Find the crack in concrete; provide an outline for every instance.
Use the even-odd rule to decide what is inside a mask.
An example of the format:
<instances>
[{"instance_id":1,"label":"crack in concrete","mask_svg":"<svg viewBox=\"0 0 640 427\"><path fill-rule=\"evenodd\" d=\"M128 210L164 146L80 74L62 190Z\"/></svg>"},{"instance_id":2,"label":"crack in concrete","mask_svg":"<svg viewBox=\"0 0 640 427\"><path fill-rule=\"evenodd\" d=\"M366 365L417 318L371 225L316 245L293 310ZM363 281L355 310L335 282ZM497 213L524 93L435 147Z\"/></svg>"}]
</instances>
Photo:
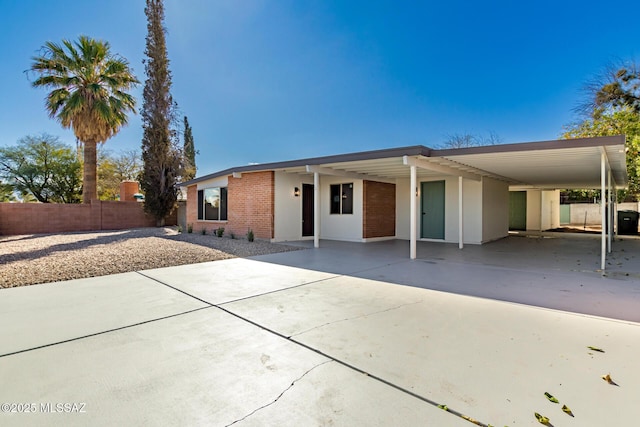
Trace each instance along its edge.
<instances>
[{"instance_id":1,"label":"crack in concrete","mask_svg":"<svg viewBox=\"0 0 640 427\"><path fill-rule=\"evenodd\" d=\"M277 402L280 398L298 382L312 371L321 366L334 361L335 360L327 360L323 362L312 367L301 375L301 376L296 379L271 402L259 407L243 417L236 420L231 423L226 425L225 427L231 426L239 422L243 421L257 412L272 405Z\"/></svg>"},{"instance_id":2,"label":"crack in concrete","mask_svg":"<svg viewBox=\"0 0 640 427\"><path fill-rule=\"evenodd\" d=\"M414 302L402 304L387 309L369 313L353 317L346 318L325 323L291 335L286 338L292 338L304 334L313 330L317 329L333 324L362 318L370 316L395 310L406 306L418 304L423 302L423 300L419 300Z\"/></svg>"}]
</instances>

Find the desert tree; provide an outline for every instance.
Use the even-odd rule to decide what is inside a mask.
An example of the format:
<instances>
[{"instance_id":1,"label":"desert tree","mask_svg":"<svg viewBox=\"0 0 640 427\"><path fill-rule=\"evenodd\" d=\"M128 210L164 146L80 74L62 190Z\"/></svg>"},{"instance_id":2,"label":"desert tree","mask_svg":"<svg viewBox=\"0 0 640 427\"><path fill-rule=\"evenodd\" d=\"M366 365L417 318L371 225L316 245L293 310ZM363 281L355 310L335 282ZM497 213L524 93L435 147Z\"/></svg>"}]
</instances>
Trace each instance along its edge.
<instances>
[{"instance_id":1,"label":"desert tree","mask_svg":"<svg viewBox=\"0 0 640 427\"><path fill-rule=\"evenodd\" d=\"M610 113L621 108L630 109L636 113L640 114L640 66L634 61L616 61L606 65L583 85L581 100L573 110L585 118L596 118L600 115Z\"/></svg>"},{"instance_id":2,"label":"desert tree","mask_svg":"<svg viewBox=\"0 0 640 427\"><path fill-rule=\"evenodd\" d=\"M491 131L486 137L480 134L472 134L467 132L447 134L443 142L437 146L438 148L447 149L453 149L475 147L480 146L501 144L503 141L501 137L495 132Z\"/></svg>"},{"instance_id":3,"label":"desert tree","mask_svg":"<svg viewBox=\"0 0 640 427\"><path fill-rule=\"evenodd\" d=\"M120 192L120 184L124 181L137 181L142 169L142 163L140 153L136 150L132 150L122 151L115 154L108 150L98 149L98 195L101 200L117 200Z\"/></svg>"},{"instance_id":4,"label":"desert tree","mask_svg":"<svg viewBox=\"0 0 640 427\"><path fill-rule=\"evenodd\" d=\"M21 138L15 146L4 147L0 148L0 177L16 191L24 196L30 194L38 201L44 203L80 203L81 187L81 180L80 175L81 165L73 148L67 146L56 137L46 134L34 136L28 136Z\"/></svg>"}]
</instances>

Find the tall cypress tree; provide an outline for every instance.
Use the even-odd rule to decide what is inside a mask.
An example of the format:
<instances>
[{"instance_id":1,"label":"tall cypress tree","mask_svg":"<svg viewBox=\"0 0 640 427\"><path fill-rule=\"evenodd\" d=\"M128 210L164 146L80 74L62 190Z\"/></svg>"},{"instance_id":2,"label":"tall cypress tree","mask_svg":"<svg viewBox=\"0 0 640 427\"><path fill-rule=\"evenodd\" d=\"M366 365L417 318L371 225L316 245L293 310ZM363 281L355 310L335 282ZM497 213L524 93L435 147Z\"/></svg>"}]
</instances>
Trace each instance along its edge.
<instances>
[{"instance_id":1,"label":"tall cypress tree","mask_svg":"<svg viewBox=\"0 0 640 427\"><path fill-rule=\"evenodd\" d=\"M165 39L163 0L146 0L145 13L148 21L145 54L148 58L144 60L146 78L143 94L143 103L141 114L143 129L142 149L143 167L140 184L145 196L144 210L156 218L158 226L164 225L164 219L176 206L178 189L176 185L181 167L181 154L177 148L175 137L176 133L171 127L175 120L175 106L170 92L171 86L171 77Z\"/></svg>"},{"instance_id":2,"label":"tall cypress tree","mask_svg":"<svg viewBox=\"0 0 640 427\"><path fill-rule=\"evenodd\" d=\"M184 143L183 147L184 159L184 165L183 180L186 181L195 178L197 169L195 157L197 153L195 149L194 141L192 131L192 129L189 124L187 116L184 116Z\"/></svg>"}]
</instances>

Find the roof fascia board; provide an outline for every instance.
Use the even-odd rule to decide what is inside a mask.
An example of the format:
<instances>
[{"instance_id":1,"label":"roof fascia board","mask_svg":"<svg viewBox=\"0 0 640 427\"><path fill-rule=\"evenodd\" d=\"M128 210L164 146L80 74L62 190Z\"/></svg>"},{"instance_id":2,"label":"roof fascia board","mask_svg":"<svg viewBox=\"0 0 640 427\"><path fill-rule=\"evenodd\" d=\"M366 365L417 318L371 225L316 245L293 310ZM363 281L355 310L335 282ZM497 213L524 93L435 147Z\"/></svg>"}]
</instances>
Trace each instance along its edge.
<instances>
[{"instance_id":1,"label":"roof fascia board","mask_svg":"<svg viewBox=\"0 0 640 427\"><path fill-rule=\"evenodd\" d=\"M453 149L431 150L431 156L436 157L443 157L459 155L500 153L507 152L532 151L571 148L594 147L613 145L625 145L625 135L617 135L615 136L591 137L587 138L565 139L536 142L505 144L491 145L475 147Z\"/></svg>"},{"instance_id":2,"label":"roof fascia board","mask_svg":"<svg viewBox=\"0 0 640 427\"><path fill-rule=\"evenodd\" d=\"M617 186L615 175L611 166L609 159L609 157L604 146L601 146L600 149L601 153L604 157L605 162L606 166L606 170L609 172L611 179L613 182L613 187L616 188Z\"/></svg>"},{"instance_id":3,"label":"roof fascia board","mask_svg":"<svg viewBox=\"0 0 640 427\"><path fill-rule=\"evenodd\" d=\"M446 174L446 175L461 176L464 178L476 181L481 181L482 177L479 175L462 170L430 162L424 159L411 157L407 156L403 156L403 164L409 166L414 166L419 168L426 169Z\"/></svg>"},{"instance_id":4,"label":"roof fascia board","mask_svg":"<svg viewBox=\"0 0 640 427\"><path fill-rule=\"evenodd\" d=\"M410 146L344 154L294 160L279 162L251 165L231 168L178 184L182 187L186 187L200 182L236 172L253 172L283 169L295 167L303 167L307 165L319 165L329 163L336 163L397 157L401 157L405 155L419 155L428 157L433 150L427 147L420 145L415 146Z\"/></svg>"},{"instance_id":5,"label":"roof fascia board","mask_svg":"<svg viewBox=\"0 0 640 427\"><path fill-rule=\"evenodd\" d=\"M365 180L372 181L394 184L396 183L395 179L391 179L379 177L336 169L330 168L314 165L306 165L306 171L309 173L317 173L321 175L328 175L337 176L361 180Z\"/></svg>"}]
</instances>

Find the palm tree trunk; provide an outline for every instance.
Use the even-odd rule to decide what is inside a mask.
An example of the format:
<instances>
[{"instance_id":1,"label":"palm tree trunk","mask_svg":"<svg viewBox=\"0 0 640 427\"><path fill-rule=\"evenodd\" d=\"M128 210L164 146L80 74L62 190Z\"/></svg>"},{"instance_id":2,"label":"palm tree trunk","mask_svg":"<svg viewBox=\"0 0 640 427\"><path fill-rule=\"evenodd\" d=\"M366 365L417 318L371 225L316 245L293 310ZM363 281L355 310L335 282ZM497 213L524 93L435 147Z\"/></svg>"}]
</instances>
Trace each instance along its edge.
<instances>
[{"instance_id":1,"label":"palm tree trunk","mask_svg":"<svg viewBox=\"0 0 640 427\"><path fill-rule=\"evenodd\" d=\"M89 204L93 199L97 199L97 143L90 141L84 141L84 156L83 179L83 204Z\"/></svg>"}]
</instances>

